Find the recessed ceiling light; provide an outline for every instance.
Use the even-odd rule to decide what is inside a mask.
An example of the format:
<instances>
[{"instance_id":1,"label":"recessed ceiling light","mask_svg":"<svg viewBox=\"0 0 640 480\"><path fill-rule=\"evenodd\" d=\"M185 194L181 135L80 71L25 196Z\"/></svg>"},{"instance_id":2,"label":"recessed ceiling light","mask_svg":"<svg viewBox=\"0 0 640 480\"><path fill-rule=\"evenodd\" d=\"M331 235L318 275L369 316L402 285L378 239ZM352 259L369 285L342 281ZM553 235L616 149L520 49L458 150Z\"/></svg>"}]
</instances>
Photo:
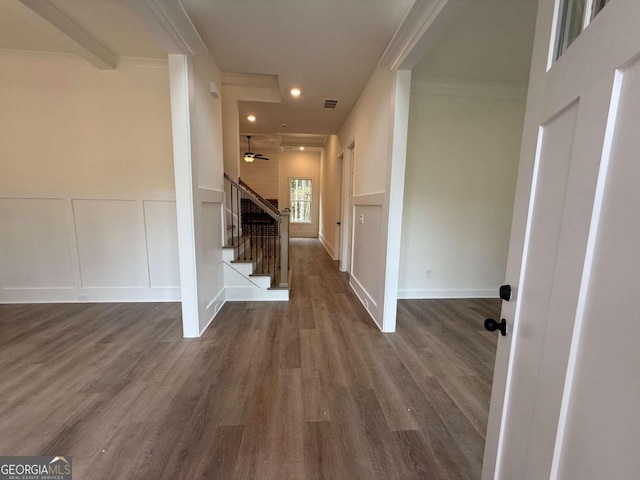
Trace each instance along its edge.
<instances>
[{"instance_id":1,"label":"recessed ceiling light","mask_svg":"<svg viewBox=\"0 0 640 480\"><path fill-rule=\"evenodd\" d=\"M251 122L255 122L256 120L256 119L255 115L251 114L247 116L247 120Z\"/></svg>"},{"instance_id":2,"label":"recessed ceiling light","mask_svg":"<svg viewBox=\"0 0 640 480\"><path fill-rule=\"evenodd\" d=\"M299 149L300 151L304 151L305 149L305 147L304 146L300 146Z\"/></svg>"},{"instance_id":3,"label":"recessed ceiling light","mask_svg":"<svg viewBox=\"0 0 640 480\"><path fill-rule=\"evenodd\" d=\"M294 97L298 97L301 95L301 91L299 88L295 87L290 90L291 95Z\"/></svg>"}]
</instances>

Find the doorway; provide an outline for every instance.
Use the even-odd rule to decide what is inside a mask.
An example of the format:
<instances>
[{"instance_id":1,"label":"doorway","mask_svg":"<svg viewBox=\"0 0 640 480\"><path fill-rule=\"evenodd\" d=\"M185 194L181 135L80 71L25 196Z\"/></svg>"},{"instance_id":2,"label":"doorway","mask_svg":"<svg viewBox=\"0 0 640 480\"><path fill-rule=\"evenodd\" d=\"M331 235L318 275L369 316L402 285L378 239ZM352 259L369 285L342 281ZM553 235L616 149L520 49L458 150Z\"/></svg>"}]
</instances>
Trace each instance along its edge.
<instances>
[{"instance_id":1,"label":"doorway","mask_svg":"<svg viewBox=\"0 0 640 480\"><path fill-rule=\"evenodd\" d=\"M341 237L340 246L340 254L339 267L341 271L351 274L352 262L353 232L353 202L354 180L355 148L355 142L352 142L345 150L341 156L341 177L342 182L341 193L341 224L340 233Z\"/></svg>"},{"instance_id":2,"label":"doorway","mask_svg":"<svg viewBox=\"0 0 640 480\"><path fill-rule=\"evenodd\" d=\"M494 357L500 333L484 330L485 319L500 320L499 288L504 283L526 105L527 88L536 17L535 2L469 2L412 70L412 81L399 284L398 333L415 332L409 337L415 341L427 329L452 330L445 338L427 334L423 354L431 354L435 363L445 357L451 368L432 375L451 400L452 410L462 429L473 410L472 424L478 436L470 431L464 436L465 442L475 438L478 443L464 446L465 459L477 469L466 478L479 478L483 460L472 453L483 450L489 415L489 401L493 379ZM499 47L486 48L493 36L511 39L513 49L503 55ZM461 374L467 378L464 384L456 384ZM511 30L517 17L518 32Z\"/></svg>"}]
</instances>

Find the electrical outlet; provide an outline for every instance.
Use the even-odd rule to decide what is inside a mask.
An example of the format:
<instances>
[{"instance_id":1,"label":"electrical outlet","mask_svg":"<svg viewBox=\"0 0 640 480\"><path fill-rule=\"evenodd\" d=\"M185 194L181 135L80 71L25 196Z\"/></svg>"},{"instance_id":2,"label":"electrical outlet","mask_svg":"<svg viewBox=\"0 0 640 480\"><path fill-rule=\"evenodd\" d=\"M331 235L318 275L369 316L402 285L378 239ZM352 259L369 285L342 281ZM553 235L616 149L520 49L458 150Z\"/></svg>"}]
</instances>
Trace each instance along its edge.
<instances>
[{"instance_id":1,"label":"electrical outlet","mask_svg":"<svg viewBox=\"0 0 640 480\"><path fill-rule=\"evenodd\" d=\"M87 301L89 300L89 296L84 294L80 294L79 296L78 294L78 300L81 301Z\"/></svg>"},{"instance_id":2,"label":"electrical outlet","mask_svg":"<svg viewBox=\"0 0 640 480\"><path fill-rule=\"evenodd\" d=\"M427 269L425 273L425 278L430 279L432 278L432 271L431 269Z\"/></svg>"},{"instance_id":3,"label":"electrical outlet","mask_svg":"<svg viewBox=\"0 0 640 480\"><path fill-rule=\"evenodd\" d=\"M364 214L360 214L359 217L359 222L360 224L364 224L364 220L365 220Z\"/></svg>"}]
</instances>

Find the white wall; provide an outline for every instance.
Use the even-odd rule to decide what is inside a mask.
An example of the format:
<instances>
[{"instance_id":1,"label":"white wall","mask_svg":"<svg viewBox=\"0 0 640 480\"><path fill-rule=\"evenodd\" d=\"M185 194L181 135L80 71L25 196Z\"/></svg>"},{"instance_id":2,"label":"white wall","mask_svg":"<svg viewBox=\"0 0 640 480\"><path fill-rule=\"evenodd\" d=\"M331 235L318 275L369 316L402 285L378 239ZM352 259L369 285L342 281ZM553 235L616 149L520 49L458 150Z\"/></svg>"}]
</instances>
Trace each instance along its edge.
<instances>
[{"instance_id":1,"label":"white wall","mask_svg":"<svg viewBox=\"0 0 640 480\"><path fill-rule=\"evenodd\" d=\"M502 98L486 98L445 94L412 93L411 99L399 287L399 297L407 298L497 297L498 287L504 280L525 105L524 99ZM431 278L426 278L427 270L431 270Z\"/></svg>"},{"instance_id":2,"label":"white wall","mask_svg":"<svg viewBox=\"0 0 640 480\"><path fill-rule=\"evenodd\" d=\"M341 182L341 163L339 157L342 148L337 135L331 135L326 137L321 159L321 183L320 206L320 215L319 238L331 256L336 260L339 258L340 233L340 229L337 223L341 220L340 216L341 212L340 208Z\"/></svg>"},{"instance_id":3,"label":"white wall","mask_svg":"<svg viewBox=\"0 0 640 480\"><path fill-rule=\"evenodd\" d=\"M207 54L192 56L172 53L169 57L172 119L172 131L174 142L174 168L176 179L176 190L183 324L184 337L197 337L204 331L224 303L224 274L222 258L224 193L223 188L222 119L221 101L212 97L209 92L210 81L219 81L219 70Z\"/></svg>"},{"instance_id":4,"label":"white wall","mask_svg":"<svg viewBox=\"0 0 640 480\"><path fill-rule=\"evenodd\" d=\"M256 160L251 163L240 161L240 178L258 193L266 199L279 199L279 164L280 154L274 149L266 149L261 147L253 149L258 151L267 157L269 161ZM240 152L241 156L246 150L241 147Z\"/></svg>"},{"instance_id":5,"label":"white wall","mask_svg":"<svg viewBox=\"0 0 640 480\"><path fill-rule=\"evenodd\" d=\"M365 223L356 222L354 226L353 260L350 284L378 326L384 331L395 331L395 302L397 275L387 275L389 264L398 264L395 260L399 250L398 231L389 231L392 210L397 217L402 215L402 205L406 132L406 124L408 112L410 72L394 72L380 67L374 71L350 114L339 132L340 143L347 148L355 144L354 163L354 187L353 212L356 219L363 215Z\"/></svg>"},{"instance_id":6,"label":"white wall","mask_svg":"<svg viewBox=\"0 0 640 480\"><path fill-rule=\"evenodd\" d=\"M169 95L169 84L166 62L146 61L143 67L127 62L114 71L101 71L71 56L4 52L0 53L0 192L0 302L136 301L180 299Z\"/></svg>"},{"instance_id":7,"label":"white wall","mask_svg":"<svg viewBox=\"0 0 640 480\"><path fill-rule=\"evenodd\" d=\"M200 334L207 327L223 303L222 298L224 294L224 275L222 258L223 236L222 230L223 222L223 201L224 197L222 119L221 101L210 96L209 85L211 81L220 82L220 73L216 65L208 56L194 56L195 114L197 154L197 183L198 187L195 223L198 236L196 240L196 259L198 274L198 297Z\"/></svg>"},{"instance_id":8,"label":"white wall","mask_svg":"<svg viewBox=\"0 0 640 480\"><path fill-rule=\"evenodd\" d=\"M303 223L290 223L290 237L308 237L317 238L319 234L319 215L320 193L321 188L320 181L320 170L321 156L320 152L302 151L285 151L280 155L279 178L279 207L281 210L285 208L290 208L289 178L310 178L312 181L312 202L311 223L307 224Z\"/></svg>"},{"instance_id":9,"label":"white wall","mask_svg":"<svg viewBox=\"0 0 640 480\"><path fill-rule=\"evenodd\" d=\"M273 75L265 75L230 73L226 73L221 76L220 85L221 83L222 126L224 162L224 172L235 181L241 172L240 157L236 154L240 149L239 101L252 101L277 103L281 101L277 78Z\"/></svg>"}]
</instances>

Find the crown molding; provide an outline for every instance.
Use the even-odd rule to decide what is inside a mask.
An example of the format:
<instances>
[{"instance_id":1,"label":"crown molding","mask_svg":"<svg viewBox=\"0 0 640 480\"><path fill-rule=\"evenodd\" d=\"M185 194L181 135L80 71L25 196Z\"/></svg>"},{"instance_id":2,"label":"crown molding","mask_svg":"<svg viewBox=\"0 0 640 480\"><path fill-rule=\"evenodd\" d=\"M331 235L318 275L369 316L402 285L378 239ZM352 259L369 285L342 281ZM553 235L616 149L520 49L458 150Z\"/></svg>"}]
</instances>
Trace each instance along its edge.
<instances>
[{"instance_id":1,"label":"crown molding","mask_svg":"<svg viewBox=\"0 0 640 480\"><path fill-rule=\"evenodd\" d=\"M385 67L392 70L405 69L412 69L423 56L428 49L446 28L450 22L466 4L470 0L415 0L399 26L378 63L378 67Z\"/></svg>"},{"instance_id":2,"label":"crown molding","mask_svg":"<svg viewBox=\"0 0 640 480\"><path fill-rule=\"evenodd\" d=\"M528 85L521 83L492 82L466 81L462 80L439 78L413 78L411 88L411 94L424 95L451 96L462 97L489 98L509 100L517 100L522 101L526 100Z\"/></svg>"},{"instance_id":3,"label":"crown molding","mask_svg":"<svg viewBox=\"0 0 640 480\"><path fill-rule=\"evenodd\" d=\"M118 60L117 68L125 67L151 68L149 69L168 69L168 59L164 58L160 59L156 58L130 57L120 57Z\"/></svg>"},{"instance_id":4,"label":"crown molding","mask_svg":"<svg viewBox=\"0 0 640 480\"><path fill-rule=\"evenodd\" d=\"M44 62L66 64L87 65L86 61L73 53L63 52L51 52L27 50L0 49L0 59L6 61L23 61ZM135 67L144 68L167 69L168 65L167 59L146 58L138 57L119 57L117 61L117 68L122 68Z\"/></svg>"},{"instance_id":5,"label":"crown molding","mask_svg":"<svg viewBox=\"0 0 640 480\"><path fill-rule=\"evenodd\" d=\"M86 62L75 54L67 52L52 52L29 50L5 49L0 49L0 59L14 61L34 61L60 63L75 64L82 64L86 65Z\"/></svg>"},{"instance_id":6,"label":"crown molding","mask_svg":"<svg viewBox=\"0 0 640 480\"><path fill-rule=\"evenodd\" d=\"M122 0L153 33L169 54L202 55L212 58L208 49L183 6L179 0Z\"/></svg>"},{"instance_id":7,"label":"crown molding","mask_svg":"<svg viewBox=\"0 0 640 480\"><path fill-rule=\"evenodd\" d=\"M260 88L277 88L279 91L279 81L277 75L259 74L249 74L230 72L221 72L221 82L223 86L234 86Z\"/></svg>"}]
</instances>

